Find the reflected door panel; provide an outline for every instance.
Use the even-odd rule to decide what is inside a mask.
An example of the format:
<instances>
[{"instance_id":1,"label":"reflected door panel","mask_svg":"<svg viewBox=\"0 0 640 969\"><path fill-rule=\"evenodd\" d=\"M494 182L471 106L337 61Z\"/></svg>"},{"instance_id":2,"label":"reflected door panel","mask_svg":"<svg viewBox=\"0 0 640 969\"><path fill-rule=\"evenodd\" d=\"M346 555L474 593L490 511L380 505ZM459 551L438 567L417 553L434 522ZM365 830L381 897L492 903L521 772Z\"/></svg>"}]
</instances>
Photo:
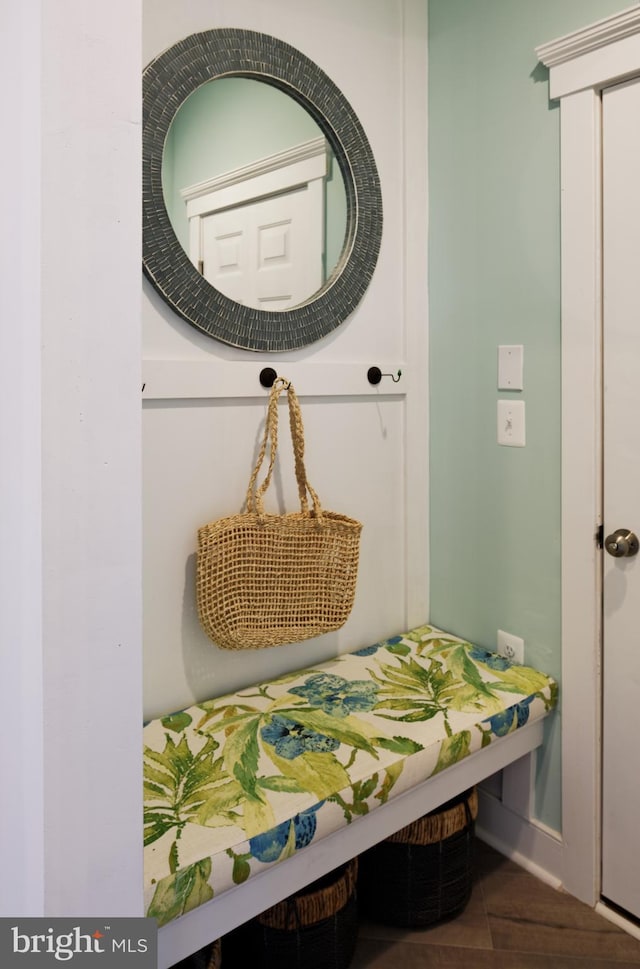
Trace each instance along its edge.
<instances>
[{"instance_id":1,"label":"reflected door panel","mask_svg":"<svg viewBox=\"0 0 640 969\"><path fill-rule=\"evenodd\" d=\"M323 234L322 197L313 184L308 188L240 205L201 217L200 251L194 260L200 261L203 275L217 289L235 301L254 308L285 309L298 304L322 286L324 241Z\"/></svg>"}]
</instances>

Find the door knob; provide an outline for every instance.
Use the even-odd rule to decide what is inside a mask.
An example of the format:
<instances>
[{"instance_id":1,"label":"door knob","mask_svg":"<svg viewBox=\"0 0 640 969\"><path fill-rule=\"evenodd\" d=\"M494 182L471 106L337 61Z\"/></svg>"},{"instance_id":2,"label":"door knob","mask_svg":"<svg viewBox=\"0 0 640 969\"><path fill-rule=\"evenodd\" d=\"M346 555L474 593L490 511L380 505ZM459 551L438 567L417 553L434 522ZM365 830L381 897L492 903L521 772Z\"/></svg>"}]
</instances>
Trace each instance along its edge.
<instances>
[{"instance_id":1,"label":"door knob","mask_svg":"<svg viewBox=\"0 0 640 969\"><path fill-rule=\"evenodd\" d=\"M604 544L606 551L611 555L615 557L630 557L637 554L640 546L637 536L632 532L627 529L618 529L606 538Z\"/></svg>"}]
</instances>

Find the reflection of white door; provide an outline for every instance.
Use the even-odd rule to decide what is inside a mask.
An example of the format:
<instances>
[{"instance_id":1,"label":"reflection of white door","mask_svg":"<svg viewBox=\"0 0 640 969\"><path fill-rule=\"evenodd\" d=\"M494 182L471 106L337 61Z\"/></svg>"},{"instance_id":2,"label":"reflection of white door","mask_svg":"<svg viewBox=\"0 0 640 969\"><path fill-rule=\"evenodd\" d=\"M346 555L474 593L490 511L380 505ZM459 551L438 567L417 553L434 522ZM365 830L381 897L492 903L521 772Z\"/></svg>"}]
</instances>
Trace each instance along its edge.
<instances>
[{"instance_id":1,"label":"reflection of white door","mask_svg":"<svg viewBox=\"0 0 640 969\"><path fill-rule=\"evenodd\" d=\"M302 190L284 193L272 198L260 199L207 215L201 218L201 272L208 281L228 297L247 306L276 310L291 308L319 290L322 284L323 244L322 194L306 187Z\"/></svg>"},{"instance_id":2,"label":"reflection of white door","mask_svg":"<svg viewBox=\"0 0 640 969\"><path fill-rule=\"evenodd\" d=\"M181 193L186 203L189 223L189 254L192 262L212 285L229 298L250 307L274 310L289 309L309 298L320 289L325 277L325 222L326 210L325 183L329 170L329 149L325 137L319 137L184 189Z\"/></svg>"},{"instance_id":3,"label":"reflection of white door","mask_svg":"<svg viewBox=\"0 0 640 969\"><path fill-rule=\"evenodd\" d=\"M604 91L603 96L604 405L604 536L621 527L640 534L640 271L640 131L637 120L640 116L640 78ZM637 863L638 823L640 816L640 778L638 744L640 733L640 556L616 558L604 553L604 593L603 826L602 894L611 902L640 918L640 869Z\"/></svg>"}]
</instances>

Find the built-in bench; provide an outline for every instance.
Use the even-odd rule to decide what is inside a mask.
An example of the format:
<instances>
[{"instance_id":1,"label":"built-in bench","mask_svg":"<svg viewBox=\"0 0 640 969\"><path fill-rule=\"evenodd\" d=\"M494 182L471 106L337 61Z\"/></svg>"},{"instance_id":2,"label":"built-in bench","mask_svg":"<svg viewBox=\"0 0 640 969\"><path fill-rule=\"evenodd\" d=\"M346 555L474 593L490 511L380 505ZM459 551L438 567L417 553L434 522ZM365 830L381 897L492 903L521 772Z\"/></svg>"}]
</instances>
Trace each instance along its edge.
<instances>
[{"instance_id":1,"label":"built-in bench","mask_svg":"<svg viewBox=\"0 0 640 969\"><path fill-rule=\"evenodd\" d=\"M145 912L159 921L159 969L165 969L431 810L534 749L542 740L543 719L556 703L557 688L550 676L516 664L427 625L311 668L198 704L145 725Z\"/></svg>"}]
</instances>

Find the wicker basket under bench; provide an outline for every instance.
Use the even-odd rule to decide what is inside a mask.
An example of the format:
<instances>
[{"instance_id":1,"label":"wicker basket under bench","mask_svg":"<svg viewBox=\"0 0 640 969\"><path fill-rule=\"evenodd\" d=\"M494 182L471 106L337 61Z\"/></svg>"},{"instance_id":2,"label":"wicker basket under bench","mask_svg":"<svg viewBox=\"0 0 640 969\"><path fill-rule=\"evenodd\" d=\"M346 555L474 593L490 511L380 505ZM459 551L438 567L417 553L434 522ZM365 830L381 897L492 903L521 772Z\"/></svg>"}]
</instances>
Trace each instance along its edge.
<instances>
[{"instance_id":1,"label":"wicker basket under bench","mask_svg":"<svg viewBox=\"0 0 640 969\"><path fill-rule=\"evenodd\" d=\"M477 790L473 788L454 798L434 811L418 819L372 847L360 857L359 902L361 916L388 925L411 928L423 928L458 915L464 910L470 898L473 879L474 829L478 806Z\"/></svg>"},{"instance_id":2,"label":"wicker basket under bench","mask_svg":"<svg viewBox=\"0 0 640 969\"><path fill-rule=\"evenodd\" d=\"M398 831L540 745L544 718L554 708L557 690L553 680L535 670L515 665L429 625L315 666L152 721L145 728L145 910L159 921L159 969L166 969Z\"/></svg>"},{"instance_id":3,"label":"wicker basket under bench","mask_svg":"<svg viewBox=\"0 0 640 969\"><path fill-rule=\"evenodd\" d=\"M292 895L268 909L222 938L221 948L223 968L250 966L254 969L349 969L356 948L358 925L358 904L357 895L358 859L354 858Z\"/></svg>"}]
</instances>

